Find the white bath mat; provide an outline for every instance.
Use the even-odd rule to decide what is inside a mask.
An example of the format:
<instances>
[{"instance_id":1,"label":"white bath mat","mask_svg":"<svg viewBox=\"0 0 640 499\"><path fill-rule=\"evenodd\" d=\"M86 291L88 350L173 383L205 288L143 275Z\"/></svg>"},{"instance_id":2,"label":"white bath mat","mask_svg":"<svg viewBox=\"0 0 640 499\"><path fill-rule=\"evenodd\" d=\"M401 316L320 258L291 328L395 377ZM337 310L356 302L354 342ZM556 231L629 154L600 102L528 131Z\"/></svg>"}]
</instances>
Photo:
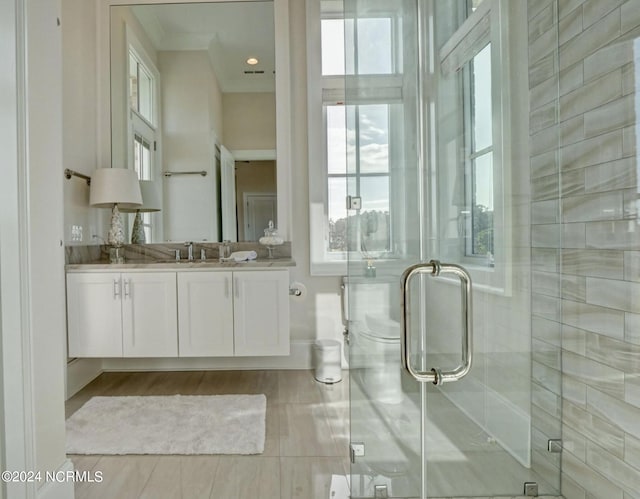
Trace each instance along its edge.
<instances>
[{"instance_id":1,"label":"white bath mat","mask_svg":"<svg viewBox=\"0 0 640 499\"><path fill-rule=\"evenodd\" d=\"M93 397L66 421L66 452L72 454L258 454L264 452L265 430L266 396L261 395L164 396Z\"/></svg>"}]
</instances>

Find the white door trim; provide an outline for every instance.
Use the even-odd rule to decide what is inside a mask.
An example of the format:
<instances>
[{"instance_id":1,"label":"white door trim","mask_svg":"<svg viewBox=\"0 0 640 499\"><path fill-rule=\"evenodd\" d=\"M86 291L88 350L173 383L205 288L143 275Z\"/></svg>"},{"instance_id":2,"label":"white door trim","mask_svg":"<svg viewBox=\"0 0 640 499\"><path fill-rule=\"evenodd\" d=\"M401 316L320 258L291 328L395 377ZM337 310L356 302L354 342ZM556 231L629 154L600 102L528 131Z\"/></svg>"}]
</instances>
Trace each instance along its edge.
<instances>
[{"instance_id":1,"label":"white door trim","mask_svg":"<svg viewBox=\"0 0 640 499\"><path fill-rule=\"evenodd\" d=\"M15 70L0 73L3 91L0 95L0 129L9 131L0 135L0 147L8 156L0 165L0 211L3 215L0 219L0 314L2 397L1 460L2 470L17 471L33 470L35 466L35 424L34 420L31 354L30 299L28 253L29 248L28 171L27 103L26 88L27 75L26 66L26 52L27 38L26 21L27 9L26 0L14 0L9 2L0 2L0 33L3 39L0 45L0 59L5 67ZM36 483L2 483L2 495L6 497L19 497L32 498L36 496Z\"/></svg>"}]
</instances>

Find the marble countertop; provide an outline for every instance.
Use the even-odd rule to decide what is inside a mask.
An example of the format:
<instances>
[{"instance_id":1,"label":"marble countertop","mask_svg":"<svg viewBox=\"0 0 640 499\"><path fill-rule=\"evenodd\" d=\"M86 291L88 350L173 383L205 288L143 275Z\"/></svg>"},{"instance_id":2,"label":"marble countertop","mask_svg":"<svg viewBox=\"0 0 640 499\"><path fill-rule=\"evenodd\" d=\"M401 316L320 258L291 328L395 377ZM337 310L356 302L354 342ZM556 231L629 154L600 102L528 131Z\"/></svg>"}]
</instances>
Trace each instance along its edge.
<instances>
[{"instance_id":1,"label":"marble countertop","mask_svg":"<svg viewBox=\"0 0 640 499\"><path fill-rule=\"evenodd\" d=\"M280 258L266 259L241 262L220 262L216 260L194 261L182 260L178 262L174 261L132 261L121 264L112 264L106 261L101 261L79 264L67 264L65 268L67 272L81 272L94 271L117 270L127 271L134 270L172 270L176 271L209 269L232 270L255 270L264 269L283 268L296 266L295 260L288 258Z\"/></svg>"}]
</instances>

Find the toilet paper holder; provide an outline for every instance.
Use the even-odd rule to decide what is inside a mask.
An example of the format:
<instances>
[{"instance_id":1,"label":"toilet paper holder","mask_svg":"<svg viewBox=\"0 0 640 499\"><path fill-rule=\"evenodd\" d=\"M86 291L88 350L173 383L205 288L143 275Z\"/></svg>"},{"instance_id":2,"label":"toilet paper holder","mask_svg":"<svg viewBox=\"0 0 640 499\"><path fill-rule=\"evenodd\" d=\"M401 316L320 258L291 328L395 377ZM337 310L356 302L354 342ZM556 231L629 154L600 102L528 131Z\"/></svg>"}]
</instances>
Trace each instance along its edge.
<instances>
[{"instance_id":1,"label":"toilet paper holder","mask_svg":"<svg viewBox=\"0 0 640 499\"><path fill-rule=\"evenodd\" d=\"M300 282L294 281L289 283L289 295L294 298L297 298L301 300L305 299L307 293L307 289L305 285Z\"/></svg>"}]
</instances>

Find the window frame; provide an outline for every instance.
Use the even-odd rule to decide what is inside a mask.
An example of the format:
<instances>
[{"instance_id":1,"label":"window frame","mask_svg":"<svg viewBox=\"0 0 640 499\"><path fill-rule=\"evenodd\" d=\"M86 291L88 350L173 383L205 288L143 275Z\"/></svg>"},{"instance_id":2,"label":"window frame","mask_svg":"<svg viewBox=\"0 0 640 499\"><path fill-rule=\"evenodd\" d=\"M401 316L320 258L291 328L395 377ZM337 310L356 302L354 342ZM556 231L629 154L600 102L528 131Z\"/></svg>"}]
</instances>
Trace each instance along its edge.
<instances>
[{"instance_id":1,"label":"window frame","mask_svg":"<svg viewBox=\"0 0 640 499\"><path fill-rule=\"evenodd\" d=\"M310 249L310 275L346 275L348 261L367 260L371 257L359 251L328 251L329 239L327 148L327 126L326 107L333 105L344 105L348 95L348 105L384 104L389 106L389 170L386 175L389 179L389 198L393 199L394 185L393 164L399 163L394 159L399 153L399 149L394 143L400 138L394 131L394 122L402 129L404 124L402 115L395 110L393 104L402 103L403 75L399 71L399 47L397 30L398 14L391 9L378 11L372 18L391 17L391 34L394 44L391 50L392 74L354 75L322 75L321 24L322 19L343 18L342 11L333 15L321 13L320 0L307 0L307 29L309 34L307 48L309 155ZM403 233L398 219L404 215L404 209L398 218L390 211L389 219L390 231L389 241L390 251L382 255L376 253L376 261L399 258L394 243L394 233ZM350 78L349 89L345 89L346 78ZM373 93L366 90L374 87ZM359 91L360 80L363 91ZM349 209L347 215L355 213ZM345 177L351 174L345 171ZM358 67L355 59L354 68Z\"/></svg>"},{"instance_id":2,"label":"window frame","mask_svg":"<svg viewBox=\"0 0 640 499\"><path fill-rule=\"evenodd\" d=\"M132 29L127 25L125 29L125 45L127 52L127 69L125 73L127 80L126 116L127 120L127 168L135 170L135 150L137 137L149 144L150 160L150 175L144 179L141 172L137 172L140 180L150 180L156 182L162 182L162 144L160 131L161 127L161 107L160 103L161 87L160 73L155 64L144 48ZM130 91L130 68L131 52L138 63L152 76L151 103L152 103L151 120L146 118L131 106ZM163 234L162 211L140 213L145 231L146 242L163 241ZM127 217L129 226L133 225L135 213ZM162 189L158 189L161 194Z\"/></svg>"},{"instance_id":3,"label":"window frame","mask_svg":"<svg viewBox=\"0 0 640 499\"><path fill-rule=\"evenodd\" d=\"M388 185L388 196L391 197L392 182L391 165L388 165L386 172L362 172L360 156L360 114L361 106L378 105L387 107L387 129L391 130L394 119L391 102L366 102L342 105L347 113L350 106L354 108L355 138L355 171L349 171L349 164L343 173L332 173L328 171L328 159L324 161L327 190L330 178L344 178L347 185L346 195L361 196L362 180L374 178L386 178ZM393 238L393 224L389 215L389 228L388 249L384 251L378 251L370 250L377 255L373 256L363 249L356 251L331 251L329 247L326 254L330 259L333 255L340 261L348 258L365 260L372 258L393 258L392 246ZM334 104L323 103L324 133L324 143L328 145L327 107ZM351 192L348 188L350 178L355 181L355 191ZM362 234L359 229L356 236L358 245L362 246L361 240ZM346 216L353 215L353 210L347 210ZM328 222L330 226L331 219L327 213ZM348 126L344 131L348 133ZM330 245L330 232L328 244ZM389 164L391 159L389 153ZM329 202L327 193L327 204Z\"/></svg>"},{"instance_id":4,"label":"window frame","mask_svg":"<svg viewBox=\"0 0 640 499\"><path fill-rule=\"evenodd\" d=\"M157 121L158 110L156 105L157 83L156 75L158 71L147 56L140 56L136 47L137 43L133 43L128 46L128 53L129 57L128 62L129 67L128 75L131 79L131 59L134 58L136 65L136 107L131 106L131 81L127 87L129 90L129 110L135 113L142 120L149 124L150 127L154 128ZM141 97L140 68L148 75L151 82L149 99L151 107L150 112L150 116L145 116L140 110ZM151 65L148 68L147 64Z\"/></svg>"},{"instance_id":5,"label":"window frame","mask_svg":"<svg viewBox=\"0 0 640 499\"><path fill-rule=\"evenodd\" d=\"M463 103L463 131L465 183L464 188L466 205L468 208L464 213L466 219L464 225L464 259L474 259L477 265L487 264L489 266L493 265L493 257L487 254L475 253L475 243L476 235L474 231L475 224L476 186L477 171L476 166L478 159L491 154L492 170L492 185L494 174L493 160L494 144L494 137L492 132L491 144L480 149L476 149L474 133L476 124L475 113L475 79L473 75L473 65L477 56L492 44L489 39L482 49L469 60L465 64L461 70L461 88ZM491 241L491 254L494 254L493 235ZM492 105L492 124L494 110ZM493 81L491 88L493 96ZM492 68L494 61L490 61ZM494 231L493 225L490 230Z\"/></svg>"},{"instance_id":6,"label":"window frame","mask_svg":"<svg viewBox=\"0 0 640 499\"><path fill-rule=\"evenodd\" d=\"M459 70L485 47L487 43L482 43L480 50L470 52L469 47L477 47L471 43L461 43L471 37L491 43L493 176L494 224L494 238L493 245L495 252L491 261L485 257L466 255L466 240L463 236L458 255L438 254L439 258L448 258L461 263L469 270L477 289L500 295L510 295L513 284L513 259L512 210L505 208L514 202L511 179L511 167L520 157L517 150L528 146L528 123L522 121L523 110L528 104L528 95L518 89L518 85L527 88L511 70L510 60L516 54L526 58L527 42L521 35L527 32L511 26L520 17L513 12L519 8L509 5L509 0L483 0L475 11L470 12L467 18L435 54L433 65L434 71L447 75ZM438 226L440 222L434 222L427 228L432 237L438 238ZM432 157L431 167L437 177L437 158ZM437 185L430 189L437 189Z\"/></svg>"}]
</instances>

